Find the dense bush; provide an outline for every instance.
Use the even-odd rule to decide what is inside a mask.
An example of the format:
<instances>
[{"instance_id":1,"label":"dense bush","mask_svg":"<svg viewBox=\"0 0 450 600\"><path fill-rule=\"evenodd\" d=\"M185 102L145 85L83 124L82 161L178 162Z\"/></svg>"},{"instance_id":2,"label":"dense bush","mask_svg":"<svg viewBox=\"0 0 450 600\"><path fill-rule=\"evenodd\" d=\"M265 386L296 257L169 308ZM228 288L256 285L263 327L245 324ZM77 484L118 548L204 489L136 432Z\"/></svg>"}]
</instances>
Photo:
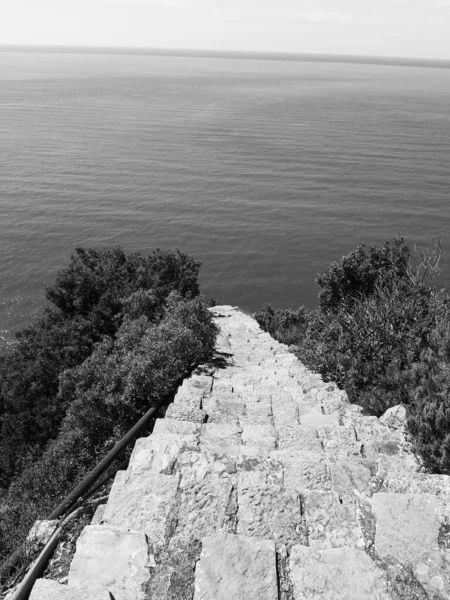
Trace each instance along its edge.
<instances>
[{"instance_id":1,"label":"dense bush","mask_svg":"<svg viewBox=\"0 0 450 600\"><path fill-rule=\"evenodd\" d=\"M18 347L0 361L2 389L2 465L9 478L0 499L0 557L7 555L26 534L34 519L46 516L69 490L129 429L148 409L173 390L174 384L186 370L209 359L213 351L216 329L204 302L198 295L197 279L199 264L183 254L157 252L145 259L136 255L127 258L120 249L108 252L78 250L69 269L61 273L48 295L58 308L48 310L41 321L18 336ZM16 457L13 444L21 451ZM108 286L115 287L115 297Z\"/></svg>"},{"instance_id":2,"label":"dense bush","mask_svg":"<svg viewBox=\"0 0 450 600\"><path fill-rule=\"evenodd\" d=\"M409 428L415 440L417 448L423 457L424 463L429 470L437 473L450 474L450 319L448 313L438 323L431 334L429 347L423 350L419 360L414 366L412 373L412 390L408 414L408 422Z\"/></svg>"},{"instance_id":3,"label":"dense bush","mask_svg":"<svg viewBox=\"0 0 450 600\"><path fill-rule=\"evenodd\" d=\"M32 451L38 456L48 441L55 438L67 407L67 401L58 393L59 377L66 370L82 363L91 353L94 345L106 336L114 338L124 319L145 315L152 321L161 318L168 297L173 291L188 299L199 295L198 278L200 263L180 252L163 252L159 250L145 258L137 253L126 255L121 247L106 251L77 248L69 266L58 274L55 284L47 290L46 297L52 304L35 325L19 332L15 349L0 362L0 488L8 485L14 475L22 469L22 458Z\"/></svg>"},{"instance_id":4,"label":"dense bush","mask_svg":"<svg viewBox=\"0 0 450 600\"><path fill-rule=\"evenodd\" d=\"M308 321L308 310L304 307L299 307L296 311L289 309L275 309L269 304L263 308L261 312L256 315L256 318L263 329L271 334L274 338L283 343L289 345L298 343L299 338L303 337Z\"/></svg>"},{"instance_id":5,"label":"dense bush","mask_svg":"<svg viewBox=\"0 0 450 600\"><path fill-rule=\"evenodd\" d=\"M387 409L400 403L408 405L410 429L428 467L433 471L450 473L450 409L448 397L450 390L450 320L449 297L446 291L437 289L433 284L433 277L440 270L441 253L439 244L430 252L416 255L401 236L379 247L361 246L331 266L328 272L317 276L316 281L320 287L318 310L308 311L301 307L297 312L266 307L256 317L261 326L281 342L295 345L298 356L308 367L322 374L326 380L335 381L347 391L350 401L362 405L368 413L379 416Z\"/></svg>"}]
</instances>

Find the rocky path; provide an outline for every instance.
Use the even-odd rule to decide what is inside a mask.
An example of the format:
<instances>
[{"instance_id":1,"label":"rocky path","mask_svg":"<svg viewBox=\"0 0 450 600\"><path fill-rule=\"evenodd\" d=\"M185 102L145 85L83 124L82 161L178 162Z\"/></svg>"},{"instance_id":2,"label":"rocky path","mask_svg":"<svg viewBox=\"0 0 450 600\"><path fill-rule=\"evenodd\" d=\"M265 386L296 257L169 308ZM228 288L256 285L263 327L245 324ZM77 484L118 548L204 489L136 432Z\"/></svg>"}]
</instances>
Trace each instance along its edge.
<instances>
[{"instance_id":1,"label":"rocky path","mask_svg":"<svg viewBox=\"0 0 450 600\"><path fill-rule=\"evenodd\" d=\"M118 473L107 504L80 536L67 585L39 579L30 598L34 600L302 600L417 600L450 598L450 561L449 544L450 488L449 477L424 474L405 437L403 408L390 409L381 419L361 416L361 408L347 403L346 394L309 371L286 348L261 331L255 320L230 307L212 308L220 331L217 347L229 364L185 381L163 419L159 419L151 436L137 441L128 470Z\"/></svg>"}]
</instances>

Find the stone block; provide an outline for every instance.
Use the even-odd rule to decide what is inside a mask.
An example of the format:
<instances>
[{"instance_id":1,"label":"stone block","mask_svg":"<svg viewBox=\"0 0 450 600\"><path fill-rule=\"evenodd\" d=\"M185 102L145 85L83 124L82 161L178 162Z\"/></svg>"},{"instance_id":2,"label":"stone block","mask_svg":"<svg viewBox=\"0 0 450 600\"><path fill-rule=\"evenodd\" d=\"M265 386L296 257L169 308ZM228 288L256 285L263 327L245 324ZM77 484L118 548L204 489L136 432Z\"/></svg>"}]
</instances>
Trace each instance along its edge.
<instances>
[{"instance_id":1,"label":"stone block","mask_svg":"<svg viewBox=\"0 0 450 600\"><path fill-rule=\"evenodd\" d=\"M198 423L203 423L206 417L206 413L203 409L194 408L180 404L174 404L172 403L167 409L165 417L168 418L175 419L183 421L192 421Z\"/></svg>"},{"instance_id":2,"label":"stone block","mask_svg":"<svg viewBox=\"0 0 450 600\"><path fill-rule=\"evenodd\" d=\"M439 509L436 499L430 495L419 495L384 493L375 493L372 500L373 509L376 519L375 550L382 557L393 557L403 564L409 564L425 551L437 549L440 526Z\"/></svg>"},{"instance_id":3,"label":"stone block","mask_svg":"<svg viewBox=\"0 0 450 600\"><path fill-rule=\"evenodd\" d=\"M233 495L234 486L231 477L224 477L215 473L208 473L202 480L184 487L180 491L176 517L176 527L173 535L187 543L193 540L197 540L221 530L227 530L229 519L234 520L237 509Z\"/></svg>"},{"instance_id":4,"label":"stone block","mask_svg":"<svg viewBox=\"0 0 450 600\"><path fill-rule=\"evenodd\" d=\"M299 493L312 489L331 490L331 473L324 454L320 455L310 452L298 452L288 449L286 450L276 450L270 453L270 457L283 464L285 475L285 487L290 491L295 491Z\"/></svg>"},{"instance_id":5,"label":"stone block","mask_svg":"<svg viewBox=\"0 0 450 600\"><path fill-rule=\"evenodd\" d=\"M200 559L196 569L195 582L194 600L278 600L275 546L274 541L232 535L228 534L211 536L204 539Z\"/></svg>"},{"instance_id":6,"label":"stone block","mask_svg":"<svg viewBox=\"0 0 450 600\"><path fill-rule=\"evenodd\" d=\"M169 433L181 436L187 435L188 436L198 436L201 430L202 424L198 422L186 421L169 418L165 418L156 420L153 431L154 434Z\"/></svg>"},{"instance_id":7,"label":"stone block","mask_svg":"<svg viewBox=\"0 0 450 600\"><path fill-rule=\"evenodd\" d=\"M274 424L276 428L282 427L284 426L295 425L299 423L298 418L298 409L296 404L290 397L288 402L278 402L275 398L272 402L272 410L273 414Z\"/></svg>"},{"instance_id":8,"label":"stone block","mask_svg":"<svg viewBox=\"0 0 450 600\"><path fill-rule=\"evenodd\" d=\"M56 581L44 579L38 579L35 584L30 595L30 600L110 600L111 597L107 591L96 591L80 588L74 588L70 586L60 584Z\"/></svg>"},{"instance_id":9,"label":"stone block","mask_svg":"<svg viewBox=\"0 0 450 600\"><path fill-rule=\"evenodd\" d=\"M383 571L379 569L364 551L352 548L335 548L316 552L311 548L304 546L296 546L292 548L290 559L290 572L294 590L294 599L321 600L390 600L385 577Z\"/></svg>"},{"instance_id":10,"label":"stone block","mask_svg":"<svg viewBox=\"0 0 450 600\"><path fill-rule=\"evenodd\" d=\"M239 506L237 516L237 533L247 536L253 536L272 539L278 544L284 544L289 547L295 544L306 543L306 534L301 513L299 496L296 492L289 493L285 490L281 479L276 480L279 471L269 474L263 471L249 471L239 473L238 484L238 494Z\"/></svg>"},{"instance_id":11,"label":"stone block","mask_svg":"<svg viewBox=\"0 0 450 600\"><path fill-rule=\"evenodd\" d=\"M330 414L324 414L320 412L314 410L300 415L300 423L305 426L318 429L322 427L335 427L339 425L339 419L338 415L334 413Z\"/></svg>"},{"instance_id":12,"label":"stone block","mask_svg":"<svg viewBox=\"0 0 450 600\"><path fill-rule=\"evenodd\" d=\"M106 524L112 525L145 533L148 537L151 544L158 546L164 543L167 522L174 509L179 482L180 475L165 475L150 471L145 474L138 473L132 477L116 479L111 490L106 510L103 517Z\"/></svg>"},{"instance_id":13,"label":"stone block","mask_svg":"<svg viewBox=\"0 0 450 600\"><path fill-rule=\"evenodd\" d=\"M302 425L297 425L293 424L277 428L278 440L278 449L282 450L287 449L294 451L316 453L319 455L323 455L323 448L316 429L310 427L306 427Z\"/></svg>"},{"instance_id":14,"label":"stone block","mask_svg":"<svg viewBox=\"0 0 450 600\"><path fill-rule=\"evenodd\" d=\"M261 452L269 451L275 449L276 445L276 440L275 429L270 425L250 425L246 424L242 426L242 443L247 446L252 446L261 449Z\"/></svg>"},{"instance_id":15,"label":"stone block","mask_svg":"<svg viewBox=\"0 0 450 600\"><path fill-rule=\"evenodd\" d=\"M372 479L372 475L367 465L363 460L354 459L350 460L342 459L336 462L330 462L329 466L331 474L332 485L333 491L343 494L353 493L356 490L361 493L365 493L369 490Z\"/></svg>"},{"instance_id":16,"label":"stone block","mask_svg":"<svg viewBox=\"0 0 450 600\"><path fill-rule=\"evenodd\" d=\"M145 598L144 588L149 578L148 563L149 559L147 542L144 534L136 531L125 531L121 529L97 525L86 526L77 542L77 549L70 568L68 586L72 588L84 588L96 593L103 591L111 592L114 596L123 600L137 600Z\"/></svg>"},{"instance_id":17,"label":"stone block","mask_svg":"<svg viewBox=\"0 0 450 600\"><path fill-rule=\"evenodd\" d=\"M399 472L391 472L387 471L381 487L380 492L386 492L400 494L410 494L417 495L430 494L434 496L439 506L441 518L442 521L445 517L450 518L450 476L433 474L433 475L423 473Z\"/></svg>"},{"instance_id":18,"label":"stone block","mask_svg":"<svg viewBox=\"0 0 450 600\"><path fill-rule=\"evenodd\" d=\"M192 443L186 443L185 436L170 434L153 434L146 438L141 438L136 441L130 460L128 470L128 476L133 476L134 473L143 473L151 470L156 472L170 474L172 472L176 459L182 448L196 446L195 436L189 437L187 441Z\"/></svg>"},{"instance_id":19,"label":"stone block","mask_svg":"<svg viewBox=\"0 0 450 600\"><path fill-rule=\"evenodd\" d=\"M239 425L235 424L206 423L202 426L202 430L200 440L200 444L202 445L208 442L219 443L223 442L237 444L241 444L241 433L242 429Z\"/></svg>"},{"instance_id":20,"label":"stone block","mask_svg":"<svg viewBox=\"0 0 450 600\"><path fill-rule=\"evenodd\" d=\"M309 545L313 548L318 550L341 547L350 547L365 548L365 543L363 533L359 521L356 498L354 495L340 495L335 492L314 491L306 491L302 496L304 515L308 532Z\"/></svg>"}]
</instances>

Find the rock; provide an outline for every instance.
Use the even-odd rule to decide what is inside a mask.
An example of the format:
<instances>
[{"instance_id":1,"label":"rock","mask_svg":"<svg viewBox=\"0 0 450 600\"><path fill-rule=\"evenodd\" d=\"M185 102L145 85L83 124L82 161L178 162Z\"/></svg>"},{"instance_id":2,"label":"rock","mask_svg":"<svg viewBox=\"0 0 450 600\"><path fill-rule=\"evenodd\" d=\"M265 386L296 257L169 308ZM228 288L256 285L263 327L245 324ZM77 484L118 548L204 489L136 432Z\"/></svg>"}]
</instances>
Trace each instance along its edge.
<instances>
[{"instance_id":1,"label":"rock","mask_svg":"<svg viewBox=\"0 0 450 600\"><path fill-rule=\"evenodd\" d=\"M84 529L77 543L77 550L70 569L68 587L74 589L78 588L91 590L97 593L105 590L112 593L119 600L145 600L144 588L149 579L148 563L149 559L147 542L144 534L136 531L127 531L117 528L95 525L91 525Z\"/></svg>"},{"instance_id":2,"label":"rock","mask_svg":"<svg viewBox=\"0 0 450 600\"><path fill-rule=\"evenodd\" d=\"M327 490L331 490L331 474L324 454L318 455L313 452L297 452L294 450L289 449L287 450L278 450L274 451L269 455L274 459L283 463L285 471L285 483L286 489L300 493L310 489Z\"/></svg>"},{"instance_id":3,"label":"rock","mask_svg":"<svg viewBox=\"0 0 450 600\"><path fill-rule=\"evenodd\" d=\"M274 541L226 534L207 537L202 542L202 551L195 575L195 583L194 600L278 600L275 545Z\"/></svg>"},{"instance_id":4,"label":"rock","mask_svg":"<svg viewBox=\"0 0 450 600\"><path fill-rule=\"evenodd\" d=\"M302 493L303 508L308 534L309 545L313 548L319 550L346 546L364 548L365 544L362 530L359 524L356 499L355 495L340 495L335 492L331 492L315 490Z\"/></svg>"},{"instance_id":5,"label":"rock","mask_svg":"<svg viewBox=\"0 0 450 600\"><path fill-rule=\"evenodd\" d=\"M150 543L157 546L164 543L166 526L170 515L175 505L180 475L165 475L150 471L144 474L139 474L126 478L126 473L122 476L116 476L105 512L103 517L106 524L142 532L148 536Z\"/></svg>"},{"instance_id":6,"label":"rock","mask_svg":"<svg viewBox=\"0 0 450 600\"><path fill-rule=\"evenodd\" d=\"M403 405L398 405L387 410L379 419L380 423L387 426L392 429L402 430L406 427L407 419L406 407Z\"/></svg>"},{"instance_id":7,"label":"rock","mask_svg":"<svg viewBox=\"0 0 450 600\"><path fill-rule=\"evenodd\" d=\"M431 598L435 598L441 600L450 600L450 551L445 551L435 550L433 551L426 551L419 556L414 560L412 565L414 574L417 579L428 593Z\"/></svg>"},{"instance_id":8,"label":"rock","mask_svg":"<svg viewBox=\"0 0 450 600\"><path fill-rule=\"evenodd\" d=\"M169 418L165 418L156 420L153 432L157 434L162 433L169 433L184 436L199 436L202 427L201 422L187 421Z\"/></svg>"},{"instance_id":9,"label":"rock","mask_svg":"<svg viewBox=\"0 0 450 600\"><path fill-rule=\"evenodd\" d=\"M361 493L366 493L369 489L372 477L369 467L365 464L363 460L354 458L354 460L345 459L337 461L336 463L330 462L329 466L331 473L332 485L333 491L337 492L341 495L349 494L357 490Z\"/></svg>"},{"instance_id":10,"label":"rock","mask_svg":"<svg viewBox=\"0 0 450 600\"><path fill-rule=\"evenodd\" d=\"M32 527L27 537L26 543L30 551L34 553L39 551L46 545L58 527L59 521L57 520L37 520Z\"/></svg>"},{"instance_id":11,"label":"rock","mask_svg":"<svg viewBox=\"0 0 450 600\"><path fill-rule=\"evenodd\" d=\"M282 480L271 479L265 471L249 471L239 473L238 490L238 496L239 506L237 514L237 533L247 536L254 536L273 539L277 544L284 544L289 547L295 544L306 543L307 536L301 512L300 497L294 492L289 494L284 488Z\"/></svg>"},{"instance_id":12,"label":"rock","mask_svg":"<svg viewBox=\"0 0 450 600\"><path fill-rule=\"evenodd\" d=\"M97 507L97 508L93 516L91 521L91 525L98 525L102 523L103 521L103 516L106 509L106 504L102 504Z\"/></svg>"},{"instance_id":13,"label":"rock","mask_svg":"<svg viewBox=\"0 0 450 600\"><path fill-rule=\"evenodd\" d=\"M316 552L311 548L304 546L294 546L291 551L290 562L290 572L293 583L295 599L320 600L390 600L387 589L387 583L383 571L361 550L350 548L336 548Z\"/></svg>"},{"instance_id":14,"label":"rock","mask_svg":"<svg viewBox=\"0 0 450 600\"><path fill-rule=\"evenodd\" d=\"M242 426L242 443L247 446L252 446L259 449L261 454L267 453L276 448L276 436L274 427L271 425L252 425L246 424Z\"/></svg>"},{"instance_id":15,"label":"rock","mask_svg":"<svg viewBox=\"0 0 450 600\"><path fill-rule=\"evenodd\" d=\"M440 527L439 508L436 499L430 495L418 495L383 493L375 493L372 500L376 521L375 550L382 557L392 557L405 564L411 563L424 551L438 549L438 539Z\"/></svg>"},{"instance_id":16,"label":"rock","mask_svg":"<svg viewBox=\"0 0 450 600\"><path fill-rule=\"evenodd\" d=\"M78 588L72 588L66 585L62 585L52 580L38 579L35 584L31 593L30 600L111 600L111 597L108 592L104 590L96 591L88 589Z\"/></svg>"},{"instance_id":17,"label":"rock","mask_svg":"<svg viewBox=\"0 0 450 600\"><path fill-rule=\"evenodd\" d=\"M198 423L203 423L205 419L206 415L205 411L201 409L193 408L189 406L185 406L181 404L171 404L168 408L165 415L166 418L176 419L184 421L192 421Z\"/></svg>"},{"instance_id":18,"label":"rock","mask_svg":"<svg viewBox=\"0 0 450 600\"><path fill-rule=\"evenodd\" d=\"M172 534L187 542L205 537L226 528L230 516L229 511L233 504L233 482L230 477L223 477L214 473L208 473L201 481L181 488L176 508L174 530Z\"/></svg>"}]
</instances>

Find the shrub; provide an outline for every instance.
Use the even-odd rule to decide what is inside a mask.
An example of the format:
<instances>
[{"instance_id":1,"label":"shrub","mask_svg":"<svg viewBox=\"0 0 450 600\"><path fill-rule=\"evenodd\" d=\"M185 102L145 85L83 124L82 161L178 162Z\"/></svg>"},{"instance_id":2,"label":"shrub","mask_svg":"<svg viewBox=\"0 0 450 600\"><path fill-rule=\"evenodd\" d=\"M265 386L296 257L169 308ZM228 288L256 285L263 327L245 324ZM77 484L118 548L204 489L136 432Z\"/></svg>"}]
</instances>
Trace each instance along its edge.
<instances>
[{"instance_id":1,"label":"shrub","mask_svg":"<svg viewBox=\"0 0 450 600\"><path fill-rule=\"evenodd\" d=\"M173 390L174 384L187 369L208 360L212 354L217 333L211 315L200 299L185 300L176 292L169 296L164 316L155 324L144 315L135 320L125 319L114 340L108 337L98 344L91 355L81 365L65 371L61 378L58 396L64 399L68 406L58 437L50 443L41 457L36 460L28 459L21 474L15 477L3 501L0 547L0 554L7 554L26 533L35 519L45 517L74 485L99 461L148 409Z\"/></svg>"},{"instance_id":2,"label":"shrub","mask_svg":"<svg viewBox=\"0 0 450 600\"><path fill-rule=\"evenodd\" d=\"M297 355L308 367L322 374L326 380L336 382L347 391L350 401L362 405L367 413L379 416L389 408L400 403L407 404L409 428L428 468L435 472L450 474L450 332L450 298L445 290L437 290L432 280L442 267L442 250L439 242L430 252L414 253L401 236L379 247L361 246L331 266L328 272L317 276L316 280L320 287L319 308L314 311L303 311L297 324L294 318L292 327L286 326L293 311L274 310L270 305L257 315L259 323L279 341L289 343L295 340Z\"/></svg>"},{"instance_id":3,"label":"shrub","mask_svg":"<svg viewBox=\"0 0 450 600\"><path fill-rule=\"evenodd\" d=\"M176 292L184 298L193 298L199 295L198 276L200 263L183 253L157 250L146 258L136 253L127 256L121 247L105 251L77 248L67 269L60 271L53 286L47 289L46 298L53 304L36 324L17 333L16 348L0 361L0 486L5 487L21 469L21 458L31 451L37 457L47 442L55 438L69 402L58 394L59 378L64 371L82 363L90 354L95 344L107 336L113 339L125 318L136 319L143 315L155 322L162 317L169 294Z\"/></svg>"},{"instance_id":4,"label":"shrub","mask_svg":"<svg viewBox=\"0 0 450 600\"><path fill-rule=\"evenodd\" d=\"M55 286L48 291L48 297L54 304L34 326L19 332L17 348L0 360L0 471L3 489L0 495L0 555L6 556L26 534L33 521L46 515L84 474L97 463L148 409L171 392L175 383L188 368L208 360L212 354L216 333L211 314L198 294L198 263L184 254L158 251L146 258L136 255L126 256L120 248L105 252L78 249L69 268L58 275Z\"/></svg>"},{"instance_id":5,"label":"shrub","mask_svg":"<svg viewBox=\"0 0 450 600\"><path fill-rule=\"evenodd\" d=\"M289 309L274 309L269 303L254 317L264 330L268 332L276 339L282 343L289 345L298 344L304 335L306 326L308 321L308 310L304 307L299 307L296 311Z\"/></svg>"},{"instance_id":6,"label":"shrub","mask_svg":"<svg viewBox=\"0 0 450 600\"><path fill-rule=\"evenodd\" d=\"M418 451L421 455L428 470L437 473L450 474L450 315L448 312L436 325L430 337L430 345L422 351L420 359L414 364L411 375L411 400L408 413L408 424Z\"/></svg>"}]
</instances>

